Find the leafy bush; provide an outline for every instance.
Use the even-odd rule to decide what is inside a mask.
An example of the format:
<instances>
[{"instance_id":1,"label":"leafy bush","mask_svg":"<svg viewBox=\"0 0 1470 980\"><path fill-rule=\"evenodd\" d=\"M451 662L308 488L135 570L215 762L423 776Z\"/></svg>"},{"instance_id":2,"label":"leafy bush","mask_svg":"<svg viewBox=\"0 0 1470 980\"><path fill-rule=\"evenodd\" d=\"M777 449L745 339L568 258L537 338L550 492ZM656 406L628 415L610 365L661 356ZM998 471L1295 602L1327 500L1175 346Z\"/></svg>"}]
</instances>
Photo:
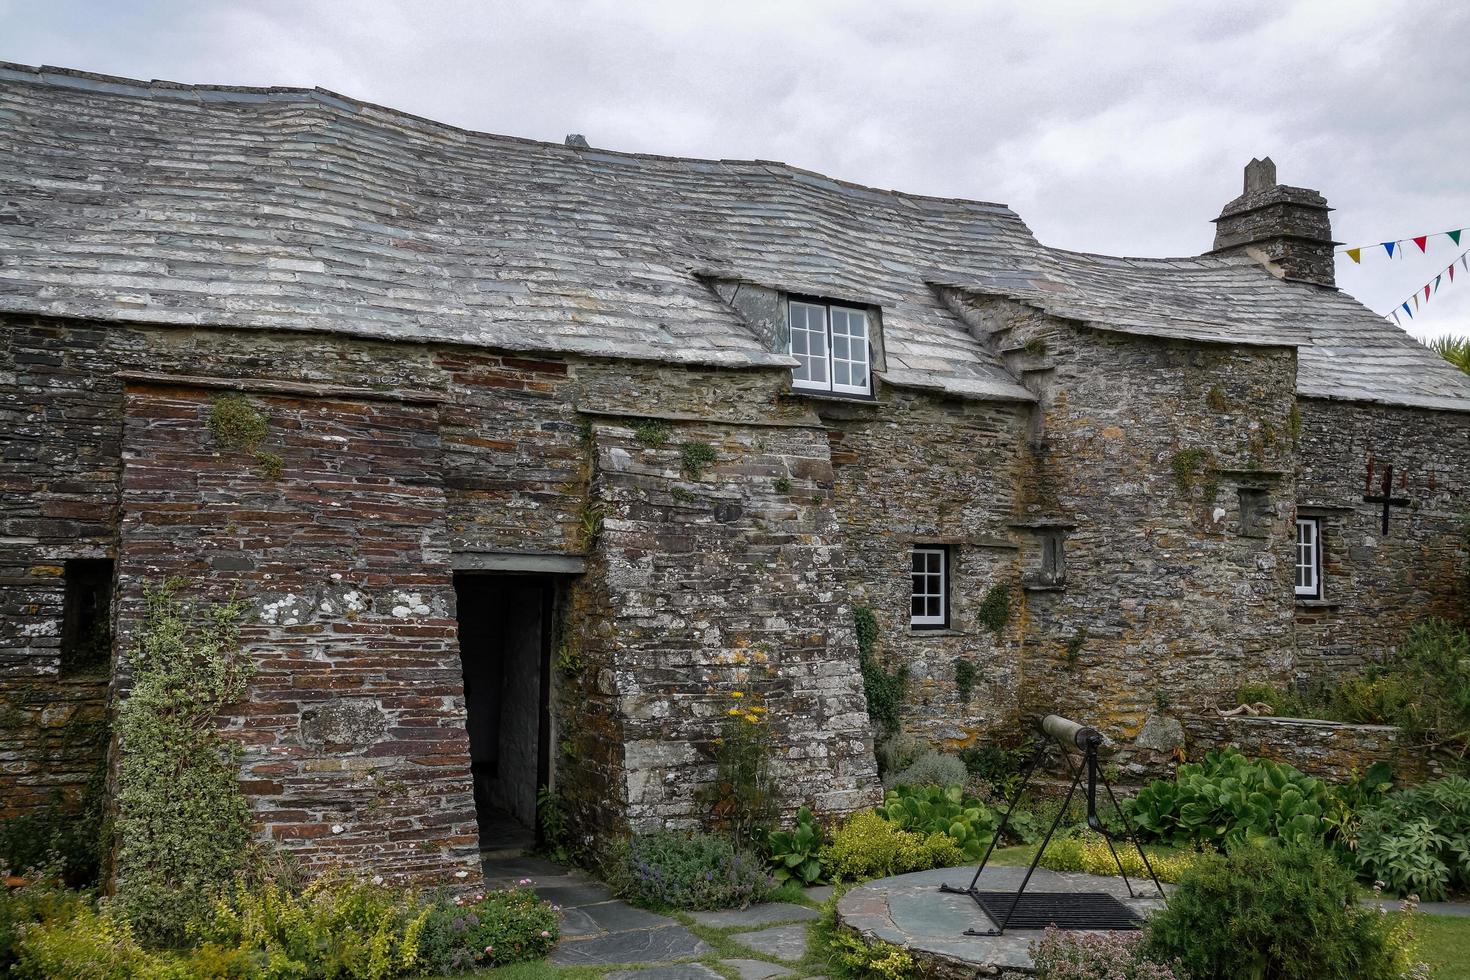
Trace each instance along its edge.
<instances>
[{"instance_id":1,"label":"leafy bush","mask_svg":"<svg viewBox=\"0 0 1470 980\"><path fill-rule=\"evenodd\" d=\"M1031 944L1030 951L1040 980L1178 980L1176 973L1169 967L1147 959L1142 952L1142 935L1138 933L1112 932L1106 933L1065 932L1049 925L1040 940Z\"/></svg>"},{"instance_id":2,"label":"leafy bush","mask_svg":"<svg viewBox=\"0 0 1470 980\"><path fill-rule=\"evenodd\" d=\"M1101 835L1088 831L1074 837L1054 838L1042 855L1040 866L1055 871L1081 872L1093 875L1110 876L1117 874L1117 866L1105 840ZM1195 861L1196 852L1183 851L1167 853L1151 848L1147 854L1154 873L1163 882L1177 882ZM1148 881L1148 870L1135 847L1126 841L1114 842L1114 849L1125 873L1131 877Z\"/></svg>"},{"instance_id":3,"label":"leafy bush","mask_svg":"<svg viewBox=\"0 0 1470 980\"><path fill-rule=\"evenodd\" d=\"M90 791L80 811L75 812L53 805L0 823L0 870L8 869L19 874L52 869L71 887L86 887L96 883L104 850L103 804L100 786L97 792Z\"/></svg>"},{"instance_id":4,"label":"leafy bush","mask_svg":"<svg viewBox=\"0 0 1470 980\"><path fill-rule=\"evenodd\" d=\"M433 907L418 939L419 950L418 967L430 973L466 972L476 968L544 958L558 940L558 918L555 910L526 889L511 888L476 895L473 901L462 903L440 901Z\"/></svg>"},{"instance_id":5,"label":"leafy bush","mask_svg":"<svg viewBox=\"0 0 1470 980\"><path fill-rule=\"evenodd\" d=\"M121 760L117 780L117 900L132 926L145 941L178 945L190 920L200 918L245 863L251 832L248 807L241 791L233 749L216 731L212 720L226 706L243 698L251 668L250 658L239 649L238 632L244 604L233 602L209 607L193 617L174 596L179 583L172 581L148 591L146 612L131 654L133 685L118 714Z\"/></svg>"},{"instance_id":6,"label":"leafy bush","mask_svg":"<svg viewBox=\"0 0 1470 980\"><path fill-rule=\"evenodd\" d=\"M1345 682L1339 690L1347 720L1398 725L1416 742L1441 748L1463 763L1470 752L1470 630L1441 619L1431 619L1414 627L1394 657Z\"/></svg>"},{"instance_id":7,"label":"leafy bush","mask_svg":"<svg viewBox=\"0 0 1470 980\"><path fill-rule=\"evenodd\" d=\"M907 669L901 666L892 671L886 670L876 649L879 633L876 616L870 607L856 606L853 611L856 637L859 649L859 666L863 679L868 715L878 731L891 735L899 732L902 699L907 683Z\"/></svg>"},{"instance_id":8,"label":"leafy bush","mask_svg":"<svg viewBox=\"0 0 1470 980\"><path fill-rule=\"evenodd\" d=\"M1156 962L1177 962L1179 970L1193 980L1401 980L1413 967L1405 917L1360 906L1353 875L1320 846L1293 844L1237 844L1225 854L1203 854L1185 874L1165 907L1149 919L1144 952Z\"/></svg>"},{"instance_id":9,"label":"leafy bush","mask_svg":"<svg viewBox=\"0 0 1470 980\"><path fill-rule=\"evenodd\" d=\"M965 782L967 774L964 764L957 756L940 752L931 748L920 753L906 766L900 769L888 771L883 780L884 787L889 790L903 786L960 786Z\"/></svg>"},{"instance_id":10,"label":"leafy bush","mask_svg":"<svg viewBox=\"0 0 1470 980\"><path fill-rule=\"evenodd\" d=\"M877 814L898 828L923 835L944 834L952 840L965 860L978 860L992 839L999 821L998 816L978 800L964 796L961 786L939 786L901 787L886 794L884 804L876 810Z\"/></svg>"},{"instance_id":11,"label":"leafy bush","mask_svg":"<svg viewBox=\"0 0 1470 980\"><path fill-rule=\"evenodd\" d=\"M1262 759L1250 760L1233 749L1211 751L1202 762L1180 765L1175 780L1156 780L1127 804L1131 817L1145 835L1175 845L1208 844L1220 847L1240 841L1276 838L1299 841L1321 841L1327 828L1321 817L1328 802L1327 784L1284 764Z\"/></svg>"},{"instance_id":12,"label":"leafy bush","mask_svg":"<svg viewBox=\"0 0 1470 980\"><path fill-rule=\"evenodd\" d=\"M737 849L727 837L705 833L684 834L659 832L634 838L620 847L611 869L612 882L618 892L636 905L656 909L706 910L744 907L767 898L774 886L761 858Z\"/></svg>"},{"instance_id":13,"label":"leafy bush","mask_svg":"<svg viewBox=\"0 0 1470 980\"><path fill-rule=\"evenodd\" d=\"M712 753L716 766L716 777L713 785L700 791L700 797L710 805L713 824L732 838L737 849L748 849L775 819L779 790L771 771L772 735L769 712L759 695L752 691L735 690L729 692L729 706L724 717L720 736L713 741Z\"/></svg>"},{"instance_id":14,"label":"leafy bush","mask_svg":"<svg viewBox=\"0 0 1470 980\"><path fill-rule=\"evenodd\" d=\"M1357 859L1364 873L1399 894L1416 894L1425 901L1439 901L1452 892L1470 891L1470 779L1451 777L1392 794L1379 803L1360 812Z\"/></svg>"},{"instance_id":15,"label":"leafy bush","mask_svg":"<svg viewBox=\"0 0 1470 980\"><path fill-rule=\"evenodd\" d=\"M832 840L821 852L823 864L832 880L865 880L932 868L952 866L965 863L966 858L954 840L944 833L923 834L902 830L871 809L854 815L832 835Z\"/></svg>"},{"instance_id":16,"label":"leafy bush","mask_svg":"<svg viewBox=\"0 0 1470 980\"><path fill-rule=\"evenodd\" d=\"M544 957L558 940L556 911L526 891L514 889L479 895L470 903L383 886L341 873L325 875L300 890L282 882L241 883L218 899L205 917L191 924L189 949L152 950L140 942L127 918L112 905L95 906L87 895L32 884L0 899L0 971L36 979L135 977L160 980L287 978L294 980L376 980L431 972L447 973Z\"/></svg>"},{"instance_id":17,"label":"leafy bush","mask_svg":"<svg viewBox=\"0 0 1470 980\"><path fill-rule=\"evenodd\" d=\"M815 821L809 808L802 807L791 830L772 831L767 837L767 848L775 880L782 885L793 880L804 886L816 885L822 880L823 870L820 855L823 839L822 831Z\"/></svg>"},{"instance_id":18,"label":"leafy bush","mask_svg":"<svg viewBox=\"0 0 1470 980\"><path fill-rule=\"evenodd\" d=\"M990 743L971 746L960 751L959 755L969 774L987 783L997 796L1007 798L1015 791L1031 760L1032 751L1019 742L1013 745L1002 743Z\"/></svg>"}]
</instances>

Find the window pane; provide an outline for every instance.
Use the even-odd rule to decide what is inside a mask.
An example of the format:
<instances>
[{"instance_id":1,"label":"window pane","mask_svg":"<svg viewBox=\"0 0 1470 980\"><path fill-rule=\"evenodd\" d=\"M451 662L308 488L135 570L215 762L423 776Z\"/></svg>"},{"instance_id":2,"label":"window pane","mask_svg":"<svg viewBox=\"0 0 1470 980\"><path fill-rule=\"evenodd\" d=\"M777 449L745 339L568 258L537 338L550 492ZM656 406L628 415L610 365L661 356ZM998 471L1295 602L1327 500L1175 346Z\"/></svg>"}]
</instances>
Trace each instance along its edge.
<instances>
[{"instance_id":1,"label":"window pane","mask_svg":"<svg viewBox=\"0 0 1470 980\"><path fill-rule=\"evenodd\" d=\"M940 598L936 596L928 598L928 615L934 617L940 616L942 612L940 602Z\"/></svg>"},{"instance_id":2,"label":"window pane","mask_svg":"<svg viewBox=\"0 0 1470 980\"><path fill-rule=\"evenodd\" d=\"M807 341L807 334L803 331L792 331L791 342L793 354L805 354L808 352Z\"/></svg>"},{"instance_id":3,"label":"window pane","mask_svg":"<svg viewBox=\"0 0 1470 980\"><path fill-rule=\"evenodd\" d=\"M833 367L833 377L834 383L844 385L850 384L850 371L847 361L834 360Z\"/></svg>"},{"instance_id":4,"label":"window pane","mask_svg":"<svg viewBox=\"0 0 1470 980\"><path fill-rule=\"evenodd\" d=\"M832 340L832 345L834 357L841 358L849 358L849 338L843 335L834 333Z\"/></svg>"}]
</instances>

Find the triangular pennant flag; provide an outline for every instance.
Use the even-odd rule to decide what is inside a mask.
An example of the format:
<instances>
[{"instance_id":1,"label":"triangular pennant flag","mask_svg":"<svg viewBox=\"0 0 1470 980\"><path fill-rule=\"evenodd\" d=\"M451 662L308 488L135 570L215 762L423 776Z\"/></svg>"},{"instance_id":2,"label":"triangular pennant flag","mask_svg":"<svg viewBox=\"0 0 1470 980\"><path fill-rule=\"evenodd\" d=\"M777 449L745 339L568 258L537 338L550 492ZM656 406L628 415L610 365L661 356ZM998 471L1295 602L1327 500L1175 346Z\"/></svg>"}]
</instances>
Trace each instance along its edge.
<instances>
[{"instance_id":1,"label":"triangular pennant flag","mask_svg":"<svg viewBox=\"0 0 1470 980\"><path fill-rule=\"evenodd\" d=\"M1454 280L1453 263L1447 268L1447 272L1449 277L1452 284Z\"/></svg>"},{"instance_id":2,"label":"triangular pennant flag","mask_svg":"<svg viewBox=\"0 0 1470 980\"><path fill-rule=\"evenodd\" d=\"M1383 242L1382 245L1386 250L1389 257L1392 258L1397 242Z\"/></svg>"},{"instance_id":3,"label":"triangular pennant flag","mask_svg":"<svg viewBox=\"0 0 1470 980\"><path fill-rule=\"evenodd\" d=\"M1401 326L1401 321L1400 321L1396 310L1391 313L1391 316L1395 324Z\"/></svg>"},{"instance_id":4,"label":"triangular pennant flag","mask_svg":"<svg viewBox=\"0 0 1470 980\"><path fill-rule=\"evenodd\" d=\"M1441 281L1442 275L1437 275L1434 281L1434 291L1437 292Z\"/></svg>"},{"instance_id":5,"label":"triangular pennant flag","mask_svg":"<svg viewBox=\"0 0 1470 980\"><path fill-rule=\"evenodd\" d=\"M1460 242L1460 237L1463 229L1459 230L1449 231L1445 233L1457 246Z\"/></svg>"},{"instance_id":6,"label":"triangular pennant flag","mask_svg":"<svg viewBox=\"0 0 1470 980\"><path fill-rule=\"evenodd\" d=\"M1470 272L1470 265L1467 265L1467 256L1470 256L1470 252L1462 253L1460 259L1463 269Z\"/></svg>"},{"instance_id":7,"label":"triangular pennant flag","mask_svg":"<svg viewBox=\"0 0 1470 980\"><path fill-rule=\"evenodd\" d=\"M1421 253L1427 250L1427 236L1416 236L1413 240L1417 246L1421 249Z\"/></svg>"},{"instance_id":8,"label":"triangular pennant flag","mask_svg":"<svg viewBox=\"0 0 1470 980\"><path fill-rule=\"evenodd\" d=\"M1346 250L1346 253L1355 264L1360 264L1361 260L1361 248L1351 248Z\"/></svg>"},{"instance_id":9,"label":"triangular pennant flag","mask_svg":"<svg viewBox=\"0 0 1470 980\"><path fill-rule=\"evenodd\" d=\"M1426 301L1430 296L1431 292L1431 288L1429 284L1426 284L1423 288L1424 296Z\"/></svg>"},{"instance_id":10,"label":"triangular pennant flag","mask_svg":"<svg viewBox=\"0 0 1470 980\"><path fill-rule=\"evenodd\" d=\"M1402 307L1407 315L1412 319L1413 317L1413 313L1410 309L1407 301L1402 304Z\"/></svg>"}]
</instances>

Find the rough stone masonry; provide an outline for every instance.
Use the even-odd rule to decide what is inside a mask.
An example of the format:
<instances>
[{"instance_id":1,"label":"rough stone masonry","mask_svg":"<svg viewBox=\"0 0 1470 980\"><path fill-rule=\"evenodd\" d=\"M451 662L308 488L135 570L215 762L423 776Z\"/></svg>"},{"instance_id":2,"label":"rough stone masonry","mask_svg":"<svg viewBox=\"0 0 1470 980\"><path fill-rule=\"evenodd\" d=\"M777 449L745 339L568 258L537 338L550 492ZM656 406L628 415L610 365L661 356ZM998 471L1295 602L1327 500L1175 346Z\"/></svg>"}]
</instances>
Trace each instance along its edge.
<instances>
[{"instance_id":1,"label":"rough stone masonry","mask_svg":"<svg viewBox=\"0 0 1470 980\"><path fill-rule=\"evenodd\" d=\"M190 600L247 599L244 641L258 668L248 698L218 722L242 748L240 776L261 836L305 858L426 876L474 864L494 800L548 787L586 840L709 820L714 741L736 690L769 707L783 805L842 814L877 800L874 744L855 625L860 610L877 624L870 668L906 675L901 728L949 748L1008 736L1033 712L1058 709L1106 729L1144 770L1226 740L1335 770L1394 752L1391 734L1311 733L1303 753L1270 752L1283 727L1203 722L1244 681L1322 680L1390 654L1416 619L1463 611L1470 456L1470 381L1333 286L1328 208L1318 193L1277 184L1271 161L1254 161L1205 256L1131 260L1044 248L1007 207L873 190L770 162L677 160L471 133L318 90L215 88L3 65L0 92L0 817L76 805L110 756L106 721L127 695L128 654L146 588L175 576ZM217 414L229 407L264 422L247 446L223 437ZM504 609L507 578L547 596L544 616ZM466 729L473 710L483 739L508 750L476 756ZM476 785L516 785L476 811ZM810 363L848 379L814 392ZM810 309L824 319L817 341L795 328ZM1376 496L1391 465L1389 532Z\"/></svg>"}]
</instances>

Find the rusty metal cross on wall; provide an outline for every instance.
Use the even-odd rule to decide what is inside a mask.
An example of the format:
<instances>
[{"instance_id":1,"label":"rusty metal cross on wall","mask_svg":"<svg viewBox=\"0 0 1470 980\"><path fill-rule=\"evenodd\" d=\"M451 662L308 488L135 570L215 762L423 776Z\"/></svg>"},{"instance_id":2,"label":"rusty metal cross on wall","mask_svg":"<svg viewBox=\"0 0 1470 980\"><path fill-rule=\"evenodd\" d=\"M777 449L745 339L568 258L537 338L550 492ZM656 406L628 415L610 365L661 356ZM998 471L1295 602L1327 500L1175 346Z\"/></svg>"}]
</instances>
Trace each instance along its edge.
<instances>
[{"instance_id":1,"label":"rusty metal cross on wall","mask_svg":"<svg viewBox=\"0 0 1470 980\"><path fill-rule=\"evenodd\" d=\"M1391 496L1394 467L1390 463L1383 472L1382 487L1380 494L1365 494L1363 498L1365 502L1382 504L1382 532L1386 537L1389 533L1390 511L1392 506L1407 506L1411 503L1409 497L1397 497Z\"/></svg>"}]
</instances>

